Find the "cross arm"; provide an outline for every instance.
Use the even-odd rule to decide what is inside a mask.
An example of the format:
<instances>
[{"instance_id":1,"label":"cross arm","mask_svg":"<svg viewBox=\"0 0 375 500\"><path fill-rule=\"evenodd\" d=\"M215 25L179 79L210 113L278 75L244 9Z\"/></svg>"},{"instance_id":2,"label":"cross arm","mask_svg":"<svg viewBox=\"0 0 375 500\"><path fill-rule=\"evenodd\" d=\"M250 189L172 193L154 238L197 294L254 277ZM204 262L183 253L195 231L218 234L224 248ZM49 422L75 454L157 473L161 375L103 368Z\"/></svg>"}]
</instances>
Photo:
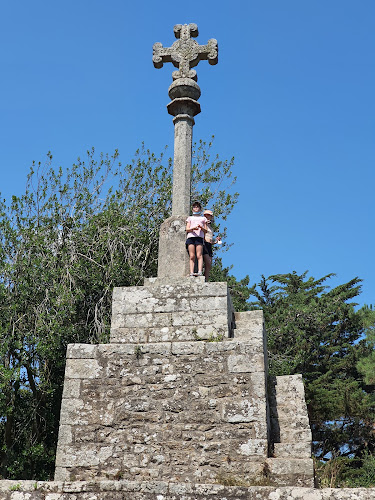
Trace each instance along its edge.
<instances>
[{"instance_id":1,"label":"cross arm","mask_svg":"<svg viewBox=\"0 0 375 500\"><path fill-rule=\"evenodd\" d=\"M209 64L212 65L216 65L218 62L218 44L216 39L209 39L206 45L200 46L198 45L199 58L195 64L191 64L195 66L201 60L208 60Z\"/></svg>"},{"instance_id":2,"label":"cross arm","mask_svg":"<svg viewBox=\"0 0 375 500\"><path fill-rule=\"evenodd\" d=\"M163 63L166 62L173 62L172 59L171 55L172 53L172 49L163 47L162 43L158 42L156 42L153 46L153 61L154 67L159 69L163 67Z\"/></svg>"}]
</instances>

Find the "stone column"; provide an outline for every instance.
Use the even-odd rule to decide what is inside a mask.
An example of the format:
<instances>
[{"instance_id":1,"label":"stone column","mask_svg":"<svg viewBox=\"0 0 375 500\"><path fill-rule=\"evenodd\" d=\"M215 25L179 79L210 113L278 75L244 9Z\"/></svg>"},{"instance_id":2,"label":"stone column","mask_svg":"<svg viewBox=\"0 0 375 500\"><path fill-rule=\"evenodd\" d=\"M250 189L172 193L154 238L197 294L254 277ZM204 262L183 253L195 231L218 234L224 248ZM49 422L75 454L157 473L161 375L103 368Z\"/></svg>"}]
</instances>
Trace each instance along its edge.
<instances>
[{"instance_id":1,"label":"stone column","mask_svg":"<svg viewBox=\"0 0 375 500\"><path fill-rule=\"evenodd\" d=\"M198 84L193 80L189 78L181 78L172 83L169 89L169 96L172 100L167 107L169 113L174 117L173 122L175 127L174 142L174 158L173 181L172 215L189 214L190 210L191 175L192 159L192 141L194 118L200 111L200 105L197 101L201 93Z\"/></svg>"},{"instance_id":2,"label":"stone column","mask_svg":"<svg viewBox=\"0 0 375 500\"><path fill-rule=\"evenodd\" d=\"M198 37L198 29L196 24L192 23L188 25L176 25L173 30L177 39L171 47L164 47L159 41L153 45L153 63L156 68L161 68L165 62L171 62L179 70L172 73L173 82L169 88L169 96L171 100L167 107L169 113L174 117L173 121L175 128L174 155L173 182L172 216L163 222L160 229L158 264L158 278L180 278L189 275L189 264L184 242L186 238L185 227L187 218L190 212L190 207L192 152L192 134L195 116L200 112L200 105L197 101L201 94L197 81L196 71L191 69L202 60L207 60L212 66L218 62L218 48L216 39L210 39L206 45L199 45L193 38Z\"/></svg>"},{"instance_id":3,"label":"stone column","mask_svg":"<svg viewBox=\"0 0 375 500\"><path fill-rule=\"evenodd\" d=\"M190 212L191 173L192 159L192 141L194 118L200 111L200 105L197 101L201 93L198 84L190 78L180 78L172 83L169 89L169 96L172 100L167 107L169 113L174 117L173 121L175 129L174 140L173 194L172 199L172 216L163 222L160 231L158 265L158 277L183 277L188 275L189 271L188 257L184 243L186 236L185 230L186 220Z\"/></svg>"}]
</instances>

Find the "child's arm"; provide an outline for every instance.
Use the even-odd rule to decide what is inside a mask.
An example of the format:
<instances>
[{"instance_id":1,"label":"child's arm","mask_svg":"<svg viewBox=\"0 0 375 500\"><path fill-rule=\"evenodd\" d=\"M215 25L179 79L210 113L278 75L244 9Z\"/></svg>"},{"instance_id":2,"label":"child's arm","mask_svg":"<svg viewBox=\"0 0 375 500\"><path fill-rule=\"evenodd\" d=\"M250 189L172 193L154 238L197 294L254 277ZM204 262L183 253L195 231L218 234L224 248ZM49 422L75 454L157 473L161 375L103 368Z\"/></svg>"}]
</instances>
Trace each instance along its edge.
<instances>
[{"instance_id":1,"label":"child's arm","mask_svg":"<svg viewBox=\"0 0 375 500\"><path fill-rule=\"evenodd\" d=\"M195 231L193 230L199 229L199 225L195 226L196 227L191 227L190 225L190 221L188 221L186 225L186 229L184 230L188 233L189 232Z\"/></svg>"},{"instance_id":2,"label":"child's arm","mask_svg":"<svg viewBox=\"0 0 375 500\"><path fill-rule=\"evenodd\" d=\"M207 225L206 221L205 223L204 221L203 225L201 225L199 226L205 234L206 234L208 230Z\"/></svg>"}]
</instances>

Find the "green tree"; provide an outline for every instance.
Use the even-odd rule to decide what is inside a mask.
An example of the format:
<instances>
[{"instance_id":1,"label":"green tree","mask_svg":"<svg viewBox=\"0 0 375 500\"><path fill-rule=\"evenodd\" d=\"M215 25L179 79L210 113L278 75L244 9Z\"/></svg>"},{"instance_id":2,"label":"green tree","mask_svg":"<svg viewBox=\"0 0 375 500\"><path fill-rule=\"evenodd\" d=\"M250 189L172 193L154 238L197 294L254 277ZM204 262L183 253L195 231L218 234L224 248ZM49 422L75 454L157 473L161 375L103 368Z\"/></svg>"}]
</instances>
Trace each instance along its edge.
<instances>
[{"instance_id":1,"label":"green tree","mask_svg":"<svg viewBox=\"0 0 375 500\"><path fill-rule=\"evenodd\" d=\"M366 331L365 330L366 336L363 342L365 349L364 354L358 362L357 367L364 377L365 383L371 386L375 386L375 312L372 306L365 305L361 310Z\"/></svg>"},{"instance_id":2,"label":"green tree","mask_svg":"<svg viewBox=\"0 0 375 500\"><path fill-rule=\"evenodd\" d=\"M304 378L310 421L313 433L314 451L317 458L323 461L327 461L337 457L347 457L351 459L362 459L365 453L373 453L375 444L374 428L375 416L375 400L373 392L364 380L357 367L360 359L363 367L364 343L360 341L366 330L368 317L363 310L355 311L356 304L351 300L360 293L360 280L356 278L330 290L326 283L333 275L331 274L318 279L307 277L307 271L301 275L294 273L274 275L267 279L263 276L258 288L253 292L257 300L250 304L252 308L260 308L264 310L268 335L268 346L271 375L302 373Z\"/></svg>"},{"instance_id":3,"label":"green tree","mask_svg":"<svg viewBox=\"0 0 375 500\"><path fill-rule=\"evenodd\" d=\"M233 275L229 274L230 270L230 267L223 267L222 260L219 256L219 258L214 258L214 261L210 276L210 281L221 282L227 282L228 287L230 292L235 312L246 311L250 308L248 301L251 295L253 289L249 285L250 280L248 275L238 281Z\"/></svg>"},{"instance_id":4,"label":"green tree","mask_svg":"<svg viewBox=\"0 0 375 500\"><path fill-rule=\"evenodd\" d=\"M52 155L48 154L46 165L33 164L29 175L25 195L13 197L9 206L3 201L0 206L0 477L12 478L46 479L52 476L67 344L77 342L94 343L108 341L112 290L114 286L142 285L145 277L156 276L159 226L169 215L171 203L171 175L172 161L163 154L156 156L142 146L129 165L121 165L117 150L112 156L95 154L94 150L88 151L84 159L79 158L70 169L55 168L52 164ZM220 161L217 157L212 160L209 151L212 145L201 142L195 150L193 173L193 194L214 209L218 221L227 217L238 198L232 190L232 161Z\"/></svg>"}]
</instances>

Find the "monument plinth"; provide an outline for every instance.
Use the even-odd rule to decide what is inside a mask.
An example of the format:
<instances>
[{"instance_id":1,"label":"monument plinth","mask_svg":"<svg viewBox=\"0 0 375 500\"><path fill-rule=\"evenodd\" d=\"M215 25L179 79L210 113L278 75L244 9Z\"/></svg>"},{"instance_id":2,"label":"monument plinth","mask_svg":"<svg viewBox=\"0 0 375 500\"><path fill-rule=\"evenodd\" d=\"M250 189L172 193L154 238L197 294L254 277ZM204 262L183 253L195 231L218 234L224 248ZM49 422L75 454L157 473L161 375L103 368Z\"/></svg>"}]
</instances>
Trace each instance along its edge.
<instances>
[{"instance_id":1,"label":"monument plinth","mask_svg":"<svg viewBox=\"0 0 375 500\"><path fill-rule=\"evenodd\" d=\"M179 69L172 73L173 82L168 89L169 96L172 100L167 106L168 113L174 116L174 154L172 208L172 216L163 223L160 231L159 244L158 277L171 277L179 278L189 275L188 257L184 248L185 232L185 223L190 211L192 152L192 142L194 118L201 110L198 100L201 94L199 86L196 82L197 78L196 70L190 69L198 64L200 60L208 60L210 64L216 64L218 60L218 48L216 39L210 39L206 45L200 46L192 37L198 37L198 29L196 23L186 25L175 25L174 30L177 40L170 48L164 48L161 43L155 43L153 47L153 63L156 68L161 68L164 62L170 62Z\"/></svg>"}]
</instances>

